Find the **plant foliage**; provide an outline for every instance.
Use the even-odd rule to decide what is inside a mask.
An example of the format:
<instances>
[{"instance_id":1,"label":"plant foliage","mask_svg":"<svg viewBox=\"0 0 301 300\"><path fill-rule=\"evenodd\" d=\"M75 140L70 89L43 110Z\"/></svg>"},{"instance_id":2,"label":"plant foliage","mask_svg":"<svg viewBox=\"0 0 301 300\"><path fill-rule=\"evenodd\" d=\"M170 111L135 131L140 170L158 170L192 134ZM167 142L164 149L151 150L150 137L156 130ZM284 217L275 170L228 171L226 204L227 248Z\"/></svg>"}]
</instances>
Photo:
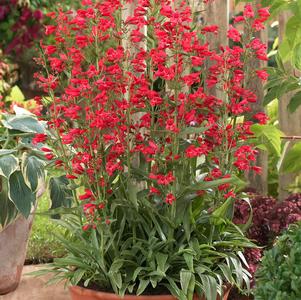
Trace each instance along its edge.
<instances>
[{"instance_id":1,"label":"plant foliage","mask_svg":"<svg viewBox=\"0 0 301 300\"><path fill-rule=\"evenodd\" d=\"M286 299L291 300L300 299L301 295L300 285L301 283L301 279L300 275L301 271L300 267L301 265L301 232L299 224L298 226L291 226L287 232L281 236L273 248L265 253L260 267L257 273L255 296L257 300L279 300Z\"/></svg>"}]
</instances>

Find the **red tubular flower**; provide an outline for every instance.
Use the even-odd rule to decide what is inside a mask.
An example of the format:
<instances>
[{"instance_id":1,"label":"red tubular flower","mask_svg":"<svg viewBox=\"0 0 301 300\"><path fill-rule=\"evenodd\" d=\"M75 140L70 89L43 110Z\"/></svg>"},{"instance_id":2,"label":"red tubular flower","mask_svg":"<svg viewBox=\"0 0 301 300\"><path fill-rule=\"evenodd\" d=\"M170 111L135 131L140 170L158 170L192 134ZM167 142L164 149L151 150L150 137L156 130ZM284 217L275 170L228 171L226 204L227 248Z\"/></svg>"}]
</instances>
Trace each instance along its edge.
<instances>
[{"instance_id":1,"label":"red tubular flower","mask_svg":"<svg viewBox=\"0 0 301 300\"><path fill-rule=\"evenodd\" d=\"M42 143L46 141L47 137L47 135L45 134L36 134L32 140L32 142L33 144Z\"/></svg>"},{"instance_id":2,"label":"red tubular flower","mask_svg":"<svg viewBox=\"0 0 301 300\"><path fill-rule=\"evenodd\" d=\"M261 124L266 124L269 119L269 118L264 112L260 112L256 114L252 117L257 120L258 120L258 123Z\"/></svg>"},{"instance_id":3,"label":"red tubular flower","mask_svg":"<svg viewBox=\"0 0 301 300\"><path fill-rule=\"evenodd\" d=\"M235 42L240 42L241 38L241 35L238 30L231 25L230 24L230 29L228 31L227 36L228 38L233 40Z\"/></svg>"},{"instance_id":4,"label":"red tubular flower","mask_svg":"<svg viewBox=\"0 0 301 300\"><path fill-rule=\"evenodd\" d=\"M85 193L79 196L80 201L81 200L84 200L93 198L93 194L91 190L87 189L85 189Z\"/></svg>"},{"instance_id":5,"label":"red tubular flower","mask_svg":"<svg viewBox=\"0 0 301 300\"><path fill-rule=\"evenodd\" d=\"M171 193L168 193L166 196L165 201L166 203L172 205L175 200L176 200L175 196Z\"/></svg>"},{"instance_id":6,"label":"red tubular flower","mask_svg":"<svg viewBox=\"0 0 301 300\"><path fill-rule=\"evenodd\" d=\"M266 81L268 79L269 75L265 70L256 70L256 73L258 77L264 81Z\"/></svg>"},{"instance_id":7,"label":"red tubular flower","mask_svg":"<svg viewBox=\"0 0 301 300\"><path fill-rule=\"evenodd\" d=\"M244 87L246 57L253 60L266 60L266 46L255 36L255 32L261 29L268 13L264 8L255 13L251 5L247 4L241 17L236 17L234 23L239 22L248 27L248 35L231 26L226 36L234 42L229 46L219 45L213 48L207 40L214 39L219 27L211 23L197 32L193 26L191 11L185 1L177 9L168 1L155 1L139 0L132 14L120 25L115 24L116 14L123 9L121 0L92 1L84 0L80 9L70 12L60 12L50 15L54 24L45 28L47 35L52 35L51 44L42 46L47 62L48 72L35 74L39 85L45 92L60 96L54 98L49 110L51 119L48 124L56 138L62 141L54 153L60 158L64 155L63 166L68 172L67 178L85 183L86 192L79 197L84 200L88 228L93 228L98 222L111 223L103 211L97 205L102 202L110 206L116 199L116 189L128 192L128 187L120 188L129 182L144 181L142 185L147 187L143 194L152 201L172 204L182 191L177 190L185 184L198 181L201 174L205 174L205 182L230 176L229 169L239 174L247 170L260 171L256 166L256 152L253 146L246 144L252 134L249 121L237 122L237 118L251 112L251 104L257 101L254 91ZM212 189L212 194L222 202L227 198L234 197L233 184L227 183ZM145 26L151 27L152 41L146 48ZM264 81L268 78L264 70L257 70L256 75ZM224 96L219 98L211 88L217 86ZM265 120L264 115L253 116L262 124ZM180 170L186 170L190 175L179 176ZM36 136L35 141L43 141L44 137ZM176 192L170 193L172 187Z\"/></svg>"}]
</instances>

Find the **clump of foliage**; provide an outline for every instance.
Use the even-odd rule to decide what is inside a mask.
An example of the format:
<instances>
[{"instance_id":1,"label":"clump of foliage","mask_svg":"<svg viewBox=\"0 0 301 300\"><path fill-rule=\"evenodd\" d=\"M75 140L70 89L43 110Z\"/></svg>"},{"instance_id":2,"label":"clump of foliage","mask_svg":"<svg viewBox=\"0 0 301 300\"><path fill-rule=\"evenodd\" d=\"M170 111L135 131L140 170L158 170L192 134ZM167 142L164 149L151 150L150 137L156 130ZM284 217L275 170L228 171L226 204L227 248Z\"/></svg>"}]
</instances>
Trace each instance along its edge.
<instances>
[{"instance_id":1,"label":"clump of foliage","mask_svg":"<svg viewBox=\"0 0 301 300\"><path fill-rule=\"evenodd\" d=\"M245 201L238 201L236 204L234 222L237 224L246 224L249 220L250 216L252 216L252 223L247 232L247 236L252 240L256 241L257 244L265 248L271 248L276 238L293 223L301 220L301 194L291 194L288 198L281 202L272 197L260 196L254 195L250 197L250 205ZM249 271L254 274L260 262L260 259L264 249L258 249L247 249L245 253L249 266Z\"/></svg>"},{"instance_id":2,"label":"clump of foliage","mask_svg":"<svg viewBox=\"0 0 301 300\"><path fill-rule=\"evenodd\" d=\"M301 282L301 229L299 225L290 227L288 231L281 236L273 248L265 253L260 267L256 275L256 283L255 296L257 300L284 300L282 299L292 300L301 299L301 288L300 290Z\"/></svg>"}]
</instances>

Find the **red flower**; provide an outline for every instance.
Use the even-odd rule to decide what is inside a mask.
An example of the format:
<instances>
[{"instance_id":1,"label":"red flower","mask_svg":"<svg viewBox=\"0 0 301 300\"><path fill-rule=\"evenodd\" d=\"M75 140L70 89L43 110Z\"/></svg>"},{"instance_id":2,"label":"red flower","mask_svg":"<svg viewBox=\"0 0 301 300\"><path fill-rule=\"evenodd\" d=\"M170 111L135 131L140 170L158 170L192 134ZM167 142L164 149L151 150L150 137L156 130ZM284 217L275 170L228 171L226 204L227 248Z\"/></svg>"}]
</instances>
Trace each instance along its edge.
<instances>
[{"instance_id":1,"label":"red flower","mask_svg":"<svg viewBox=\"0 0 301 300\"><path fill-rule=\"evenodd\" d=\"M256 70L256 73L259 78L265 81L268 79L269 75L265 70Z\"/></svg>"},{"instance_id":2,"label":"red flower","mask_svg":"<svg viewBox=\"0 0 301 300\"><path fill-rule=\"evenodd\" d=\"M85 224L87 225L83 225L82 230L85 231L89 230L91 227L91 225L89 224Z\"/></svg>"},{"instance_id":3,"label":"red flower","mask_svg":"<svg viewBox=\"0 0 301 300\"><path fill-rule=\"evenodd\" d=\"M233 190L230 190L229 192L224 195L225 200L226 199L231 198L235 198L236 196Z\"/></svg>"},{"instance_id":4,"label":"red flower","mask_svg":"<svg viewBox=\"0 0 301 300\"><path fill-rule=\"evenodd\" d=\"M258 123L261 124L266 124L269 119L269 118L264 112L260 112L254 115L253 116L254 119L258 120Z\"/></svg>"},{"instance_id":5,"label":"red flower","mask_svg":"<svg viewBox=\"0 0 301 300\"><path fill-rule=\"evenodd\" d=\"M32 143L35 144L42 143L46 141L47 137L47 135L45 134L36 134L32 140Z\"/></svg>"},{"instance_id":6,"label":"red flower","mask_svg":"<svg viewBox=\"0 0 301 300\"><path fill-rule=\"evenodd\" d=\"M150 189L150 194L155 194L160 195L160 191L154 187L151 186Z\"/></svg>"},{"instance_id":7,"label":"red flower","mask_svg":"<svg viewBox=\"0 0 301 300\"><path fill-rule=\"evenodd\" d=\"M84 200L93 198L93 194L91 190L87 189L85 189L85 193L79 196L80 201L81 200Z\"/></svg>"},{"instance_id":8,"label":"red flower","mask_svg":"<svg viewBox=\"0 0 301 300\"><path fill-rule=\"evenodd\" d=\"M260 20L261 22L265 22L270 16L270 13L268 8L267 7L265 8L260 8L258 11L259 17L260 15Z\"/></svg>"},{"instance_id":9,"label":"red flower","mask_svg":"<svg viewBox=\"0 0 301 300\"><path fill-rule=\"evenodd\" d=\"M216 25L208 25L210 26L206 26L202 28L202 33L210 32L211 33L217 34L219 29L220 28Z\"/></svg>"},{"instance_id":10,"label":"red flower","mask_svg":"<svg viewBox=\"0 0 301 300\"><path fill-rule=\"evenodd\" d=\"M53 25L46 25L45 28L45 33L46 35L50 35L55 32L55 31L57 27Z\"/></svg>"},{"instance_id":11,"label":"red flower","mask_svg":"<svg viewBox=\"0 0 301 300\"><path fill-rule=\"evenodd\" d=\"M166 196L165 201L166 203L171 205L176 199L174 195L172 193L168 193Z\"/></svg>"},{"instance_id":12,"label":"red flower","mask_svg":"<svg viewBox=\"0 0 301 300\"><path fill-rule=\"evenodd\" d=\"M231 25L230 24L230 29L228 31L227 36L228 38L233 40L235 42L240 42L241 38L241 35L238 30Z\"/></svg>"},{"instance_id":13,"label":"red flower","mask_svg":"<svg viewBox=\"0 0 301 300\"><path fill-rule=\"evenodd\" d=\"M251 4L246 4L244 9L243 16L247 18L254 18L254 11Z\"/></svg>"}]
</instances>

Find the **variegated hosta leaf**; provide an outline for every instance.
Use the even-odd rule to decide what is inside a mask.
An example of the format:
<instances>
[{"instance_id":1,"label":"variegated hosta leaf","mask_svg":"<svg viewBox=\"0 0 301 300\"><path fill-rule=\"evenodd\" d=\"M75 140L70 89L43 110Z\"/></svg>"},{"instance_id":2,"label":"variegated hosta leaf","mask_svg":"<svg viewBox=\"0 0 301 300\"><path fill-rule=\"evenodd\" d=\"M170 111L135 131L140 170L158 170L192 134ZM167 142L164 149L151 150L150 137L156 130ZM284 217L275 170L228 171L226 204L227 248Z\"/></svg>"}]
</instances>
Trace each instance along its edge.
<instances>
[{"instance_id":1,"label":"variegated hosta leaf","mask_svg":"<svg viewBox=\"0 0 301 300\"><path fill-rule=\"evenodd\" d=\"M26 152L24 152L22 158L22 162L21 167L25 182L30 189L34 192L36 192L41 184L44 184L45 180L45 172L44 168L45 166L45 162L35 156L30 155Z\"/></svg>"},{"instance_id":2,"label":"variegated hosta leaf","mask_svg":"<svg viewBox=\"0 0 301 300\"><path fill-rule=\"evenodd\" d=\"M9 181L9 193L8 191L9 198L15 205L20 213L25 217L27 218L29 216L32 206L36 200L36 196L26 184L23 176L21 171L16 171L10 176Z\"/></svg>"},{"instance_id":3,"label":"variegated hosta leaf","mask_svg":"<svg viewBox=\"0 0 301 300\"><path fill-rule=\"evenodd\" d=\"M8 197L8 181L5 177L1 176L0 177L0 231L7 226L15 219L18 214L18 212L14 204L15 203L12 203Z\"/></svg>"},{"instance_id":4,"label":"variegated hosta leaf","mask_svg":"<svg viewBox=\"0 0 301 300\"><path fill-rule=\"evenodd\" d=\"M0 156L0 175L5 177L5 178L9 179L9 178L13 172L15 172L18 168L18 160L14 155L10 154L8 155L6 155Z\"/></svg>"},{"instance_id":5,"label":"variegated hosta leaf","mask_svg":"<svg viewBox=\"0 0 301 300\"><path fill-rule=\"evenodd\" d=\"M59 177L54 177L50 178L49 185L50 195L51 203L52 201L51 209L54 209L62 206L66 207L70 207L71 206L72 198L72 192L68 186L69 182L67 178L65 176L61 176Z\"/></svg>"},{"instance_id":6,"label":"variegated hosta leaf","mask_svg":"<svg viewBox=\"0 0 301 300\"><path fill-rule=\"evenodd\" d=\"M10 149L0 149L0 156L11 154L18 152L16 151L18 150Z\"/></svg>"},{"instance_id":7,"label":"variegated hosta leaf","mask_svg":"<svg viewBox=\"0 0 301 300\"><path fill-rule=\"evenodd\" d=\"M9 129L16 130L27 133L45 133L45 129L41 122L38 121L35 117L27 115L16 115L14 116L7 116L7 120L2 120L3 125L7 128Z\"/></svg>"},{"instance_id":8,"label":"variegated hosta leaf","mask_svg":"<svg viewBox=\"0 0 301 300\"><path fill-rule=\"evenodd\" d=\"M27 110L23 108L16 105L13 105L13 109L16 115L22 115L35 116L34 114Z\"/></svg>"}]
</instances>

